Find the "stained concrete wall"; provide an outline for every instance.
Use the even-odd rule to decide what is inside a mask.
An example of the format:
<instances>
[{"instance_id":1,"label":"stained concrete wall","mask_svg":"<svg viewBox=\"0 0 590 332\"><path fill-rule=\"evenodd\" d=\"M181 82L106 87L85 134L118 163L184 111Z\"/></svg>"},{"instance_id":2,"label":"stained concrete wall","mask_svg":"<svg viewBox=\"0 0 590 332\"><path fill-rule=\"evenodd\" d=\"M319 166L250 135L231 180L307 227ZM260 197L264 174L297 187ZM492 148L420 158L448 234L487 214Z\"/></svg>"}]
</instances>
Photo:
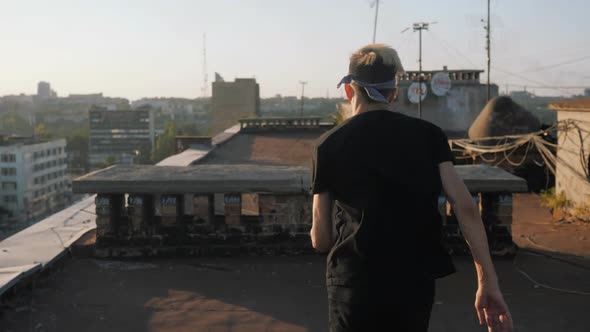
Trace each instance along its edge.
<instances>
[{"instance_id":1,"label":"stained concrete wall","mask_svg":"<svg viewBox=\"0 0 590 332\"><path fill-rule=\"evenodd\" d=\"M425 99L422 103L422 118L442 128L445 132L459 134L454 136L461 136L466 133L471 125L487 103L487 89L485 84L481 84L477 81L453 81L451 89L446 96L437 96L433 94L430 88L430 82L426 81L428 88L428 93ZM394 109L399 112L409 116L418 117L418 104L411 103L408 98L408 89L411 81L400 81L399 88L398 98L394 105ZM339 107L341 113L347 118L353 114L349 104L343 103ZM491 85L491 98L498 96L498 85Z\"/></svg>"},{"instance_id":2,"label":"stained concrete wall","mask_svg":"<svg viewBox=\"0 0 590 332\"><path fill-rule=\"evenodd\" d=\"M465 133L485 106L487 102L487 90L486 85L477 83L453 81L451 89L445 96L437 96L432 93L429 82L426 82L429 91L422 104L422 118L437 125L447 132L452 132ZM418 117L418 104L411 103L408 98L408 92L409 82L400 82L398 99L396 103L396 110L404 114L411 116ZM491 98L498 96L498 85L491 85Z\"/></svg>"},{"instance_id":3,"label":"stained concrete wall","mask_svg":"<svg viewBox=\"0 0 590 332\"><path fill-rule=\"evenodd\" d=\"M559 148L558 153L558 161L556 171L556 192L559 193L563 192L568 200L574 205L590 204L590 183L586 175L589 170L585 170L581 161L581 157L588 161L590 149L590 139L587 134L582 133L582 137L586 137L581 144L578 132L573 129L566 134L563 130L559 132L558 141ZM590 112L582 112L558 111L557 117L558 121L569 120L574 120L581 129L585 131L590 131ZM586 156L581 156L580 147L583 145Z\"/></svg>"},{"instance_id":4,"label":"stained concrete wall","mask_svg":"<svg viewBox=\"0 0 590 332\"><path fill-rule=\"evenodd\" d=\"M259 86L255 79L236 79L235 82L231 82L217 81L212 83L212 98L211 102L212 112L210 135L215 135L238 123L238 120L248 116L259 115L260 103Z\"/></svg>"}]
</instances>

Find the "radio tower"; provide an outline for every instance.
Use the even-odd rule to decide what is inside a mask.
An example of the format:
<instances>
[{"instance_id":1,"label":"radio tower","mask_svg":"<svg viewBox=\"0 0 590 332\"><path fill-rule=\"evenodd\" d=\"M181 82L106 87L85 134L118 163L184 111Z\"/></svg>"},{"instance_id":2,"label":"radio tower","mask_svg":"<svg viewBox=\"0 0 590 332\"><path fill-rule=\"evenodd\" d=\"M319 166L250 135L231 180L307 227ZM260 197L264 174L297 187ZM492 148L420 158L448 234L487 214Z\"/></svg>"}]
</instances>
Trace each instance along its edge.
<instances>
[{"instance_id":1,"label":"radio tower","mask_svg":"<svg viewBox=\"0 0 590 332\"><path fill-rule=\"evenodd\" d=\"M208 87L208 77L207 73L206 54L206 34L203 34L203 84L201 90L201 95L202 99L207 97Z\"/></svg>"}]
</instances>

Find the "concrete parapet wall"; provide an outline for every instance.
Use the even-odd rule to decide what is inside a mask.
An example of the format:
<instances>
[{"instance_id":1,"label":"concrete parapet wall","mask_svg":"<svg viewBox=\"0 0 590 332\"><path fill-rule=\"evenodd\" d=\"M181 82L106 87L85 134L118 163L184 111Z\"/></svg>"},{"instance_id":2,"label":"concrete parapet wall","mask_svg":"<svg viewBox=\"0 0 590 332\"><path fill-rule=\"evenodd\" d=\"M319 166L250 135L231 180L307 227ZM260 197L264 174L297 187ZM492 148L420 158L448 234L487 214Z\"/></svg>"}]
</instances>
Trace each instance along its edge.
<instances>
[{"instance_id":1,"label":"concrete parapet wall","mask_svg":"<svg viewBox=\"0 0 590 332\"><path fill-rule=\"evenodd\" d=\"M99 248L116 247L135 248L134 252L142 248L151 252L160 248L184 247L201 248L213 245L228 245L288 243L295 240L305 247L309 246L309 233L311 226L311 196L306 193L296 194L242 193L227 193L222 195L204 194L165 195L137 194L126 195L118 194L99 194L96 199L97 229L97 244ZM216 197L223 200L220 204L222 215L215 214ZM188 209L185 205L187 201L194 203ZM242 201L249 203L243 205Z\"/></svg>"},{"instance_id":2,"label":"concrete parapet wall","mask_svg":"<svg viewBox=\"0 0 590 332\"><path fill-rule=\"evenodd\" d=\"M589 170L584 168L584 161L588 166L590 149L590 140L586 132L590 132L590 112L557 111L558 121L575 121L581 132L581 138L578 132L573 126L569 128L567 132L560 130L558 137L558 150L557 154L558 160L556 170L556 193L563 193L573 206L590 205L590 180L587 175ZM582 157L582 150L586 155Z\"/></svg>"},{"instance_id":3,"label":"concrete parapet wall","mask_svg":"<svg viewBox=\"0 0 590 332\"><path fill-rule=\"evenodd\" d=\"M466 83L458 83L454 82L450 91L444 96L437 96L433 94L427 81L429 89L427 95L422 103L422 118L440 127L445 131L450 132L467 132L469 128L487 103L486 86L482 84ZM400 84L398 99L395 105L395 110L410 116L418 117L418 104L411 103L408 98L408 89L409 85ZM498 85L492 85L491 93L491 97L498 96Z\"/></svg>"}]
</instances>

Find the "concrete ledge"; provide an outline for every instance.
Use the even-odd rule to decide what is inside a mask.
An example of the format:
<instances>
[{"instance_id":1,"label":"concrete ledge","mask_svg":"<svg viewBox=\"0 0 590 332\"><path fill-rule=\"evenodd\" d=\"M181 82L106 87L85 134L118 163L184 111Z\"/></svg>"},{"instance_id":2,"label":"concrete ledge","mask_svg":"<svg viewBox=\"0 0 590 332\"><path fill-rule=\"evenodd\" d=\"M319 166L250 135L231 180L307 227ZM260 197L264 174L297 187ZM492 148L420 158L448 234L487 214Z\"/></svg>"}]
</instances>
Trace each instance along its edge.
<instances>
[{"instance_id":1,"label":"concrete ledge","mask_svg":"<svg viewBox=\"0 0 590 332\"><path fill-rule=\"evenodd\" d=\"M280 193L301 193L308 192L311 185L311 171L305 167L248 165L220 165L174 166L122 165L117 165L85 175L73 181L73 191L77 193L103 193L114 194L118 193L159 194L172 193L176 194L191 193L265 192ZM522 192L527 192L528 188L525 180L509 173L500 168L486 165L462 165L455 167L457 172L471 192L476 193L503 192L507 193Z\"/></svg>"},{"instance_id":2,"label":"concrete ledge","mask_svg":"<svg viewBox=\"0 0 590 332\"><path fill-rule=\"evenodd\" d=\"M116 165L81 177L73 181L73 191L77 193L137 193L142 194L171 193L175 194L190 193L266 192L279 193L300 193L309 191L310 185L310 175L308 170L302 167L245 165L225 165L171 166L121 165Z\"/></svg>"},{"instance_id":3,"label":"concrete ledge","mask_svg":"<svg viewBox=\"0 0 590 332\"><path fill-rule=\"evenodd\" d=\"M526 180L509 173L500 168L481 164L482 165L463 165L455 166L458 175L462 178L470 192L475 193L479 193L502 192L511 193L528 192Z\"/></svg>"},{"instance_id":4,"label":"concrete ledge","mask_svg":"<svg viewBox=\"0 0 590 332\"><path fill-rule=\"evenodd\" d=\"M0 296L21 280L31 275L49 267L66 254L70 246L83 235L96 227L94 200L92 196L65 209L0 242Z\"/></svg>"}]
</instances>

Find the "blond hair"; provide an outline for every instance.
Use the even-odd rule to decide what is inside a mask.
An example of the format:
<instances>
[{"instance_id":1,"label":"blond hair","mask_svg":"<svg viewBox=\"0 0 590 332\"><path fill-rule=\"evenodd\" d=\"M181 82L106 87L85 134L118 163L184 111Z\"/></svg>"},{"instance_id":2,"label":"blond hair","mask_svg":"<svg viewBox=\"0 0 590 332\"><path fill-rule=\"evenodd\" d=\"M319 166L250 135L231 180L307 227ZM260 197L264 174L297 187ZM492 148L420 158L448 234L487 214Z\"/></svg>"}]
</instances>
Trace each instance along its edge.
<instances>
[{"instance_id":1,"label":"blond hair","mask_svg":"<svg viewBox=\"0 0 590 332\"><path fill-rule=\"evenodd\" d=\"M379 62L388 67L394 67L396 75L404 72L403 66L396 50L389 46L384 44L369 44L359 49L350 56L350 66L372 66Z\"/></svg>"},{"instance_id":2,"label":"blond hair","mask_svg":"<svg viewBox=\"0 0 590 332\"><path fill-rule=\"evenodd\" d=\"M404 72L403 66L396 50L384 44L369 44L359 49L350 56L349 71L349 75L353 76L355 80L371 84L387 82L391 81ZM356 84L351 84L354 88L362 97L366 102L372 104L377 102L368 97L367 92L363 89L359 89ZM392 93L397 93L396 88L392 89L379 89L378 91L384 96L388 96Z\"/></svg>"}]
</instances>

